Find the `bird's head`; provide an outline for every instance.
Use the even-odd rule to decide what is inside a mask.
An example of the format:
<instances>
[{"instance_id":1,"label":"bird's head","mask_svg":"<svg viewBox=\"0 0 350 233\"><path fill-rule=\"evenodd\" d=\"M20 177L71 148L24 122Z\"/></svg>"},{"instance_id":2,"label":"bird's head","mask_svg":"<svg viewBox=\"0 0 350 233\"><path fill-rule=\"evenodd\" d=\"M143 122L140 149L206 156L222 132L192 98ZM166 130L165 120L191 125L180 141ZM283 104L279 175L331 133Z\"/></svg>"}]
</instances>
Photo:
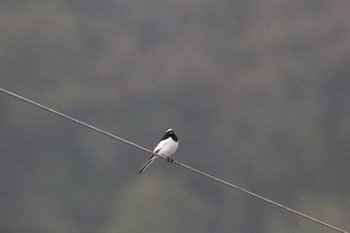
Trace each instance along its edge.
<instances>
[{"instance_id":1,"label":"bird's head","mask_svg":"<svg viewBox=\"0 0 350 233\"><path fill-rule=\"evenodd\" d=\"M170 128L171 129L166 130L166 134L174 134L173 130Z\"/></svg>"}]
</instances>

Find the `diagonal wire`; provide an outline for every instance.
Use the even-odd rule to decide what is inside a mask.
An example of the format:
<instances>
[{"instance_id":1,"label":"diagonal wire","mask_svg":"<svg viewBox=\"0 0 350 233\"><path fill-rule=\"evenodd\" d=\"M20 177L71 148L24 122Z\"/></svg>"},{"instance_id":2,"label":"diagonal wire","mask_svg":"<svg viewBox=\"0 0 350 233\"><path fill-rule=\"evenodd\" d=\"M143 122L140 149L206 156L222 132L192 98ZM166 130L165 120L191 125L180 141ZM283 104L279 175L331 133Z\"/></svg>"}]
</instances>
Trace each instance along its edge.
<instances>
[{"instance_id":1,"label":"diagonal wire","mask_svg":"<svg viewBox=\"0 0 350 233\"><path fill-rule=\"evenodd\" d=\"M325 222L290 208L259 195L242 188L229 182L223 180L204 172L182 163L174 160L173 163L205 177L213 180L224 185L256 198L274 206L285 210L289 212L309 220L323 226L338 232L344 233L348 233L348 232ZM141 150L149 153L154 154L154 152L139 145L117 136L86 123L69 116L50 108L26 98L14 93L4 89L0 87L0 91L8 95L16 98L30 104L54 114L86 127L97 132L105 135L137 148ZM166 157L160 154L155 154L164 159L168 159Z\"/></svg>"}]
</instances>

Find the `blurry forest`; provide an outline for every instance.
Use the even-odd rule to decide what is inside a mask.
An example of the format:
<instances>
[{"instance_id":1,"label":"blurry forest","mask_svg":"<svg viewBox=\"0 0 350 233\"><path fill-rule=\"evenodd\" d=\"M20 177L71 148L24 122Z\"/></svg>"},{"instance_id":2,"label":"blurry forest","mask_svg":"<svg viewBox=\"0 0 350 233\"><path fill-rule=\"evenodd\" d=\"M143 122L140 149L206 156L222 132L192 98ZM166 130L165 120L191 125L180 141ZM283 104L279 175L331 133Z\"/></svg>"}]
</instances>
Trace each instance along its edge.
<instances>
[{"instance_id":1,"label":"blurry forest","mask_svg":"<svg viewBox=\"0 0 350 233\"><path fill-rule=\"evenodd\" d=\"M76 0L0 0L0 86L151 149L156 145L166 129L173 128L180 141L178 150L174 159L224 179L249 190L349 231L350 195L350 2L322 0L278 0L255 1L251 0L215 1L181 0L174 1ZM269 233L292 232L324 233L330 230L194 174L182 168L159 160L140 176L137 172L150 155L0 93L0 231L8 233L63 233L206 232Z\"/></svg>"}]
</instances>

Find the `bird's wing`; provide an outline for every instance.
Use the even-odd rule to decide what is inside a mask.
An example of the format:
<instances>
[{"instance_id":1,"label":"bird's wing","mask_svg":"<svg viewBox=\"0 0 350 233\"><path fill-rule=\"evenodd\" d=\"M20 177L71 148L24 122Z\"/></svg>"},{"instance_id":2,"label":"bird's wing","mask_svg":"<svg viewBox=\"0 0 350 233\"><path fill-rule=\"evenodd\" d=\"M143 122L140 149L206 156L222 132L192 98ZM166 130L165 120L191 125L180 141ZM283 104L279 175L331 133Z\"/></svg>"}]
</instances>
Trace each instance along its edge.
<instances>
[{"instance_id":1,"label":"bird's wing","mask_svg":"<svg viewBox=\"0 0 350 233\"><path fill-rule=\"evenodd\" d=\"M160 149L156 150L156 149L152 152L157 153L161 150ZM154 157L156 157L154 156L159 157L155 155L153 153L150 158L150 160Z\"/></svg>"},{"instance_id":2,"label":"bird's wing","mask_svg":"<svg viewBox=\"0 0 350 233\"><path fill-rule=\"evenodd\" d=\"M157 153L169 142L166 140L162 140L164 141L161 141L153 151L153 152Z\"/></svg>"}]
</instances>

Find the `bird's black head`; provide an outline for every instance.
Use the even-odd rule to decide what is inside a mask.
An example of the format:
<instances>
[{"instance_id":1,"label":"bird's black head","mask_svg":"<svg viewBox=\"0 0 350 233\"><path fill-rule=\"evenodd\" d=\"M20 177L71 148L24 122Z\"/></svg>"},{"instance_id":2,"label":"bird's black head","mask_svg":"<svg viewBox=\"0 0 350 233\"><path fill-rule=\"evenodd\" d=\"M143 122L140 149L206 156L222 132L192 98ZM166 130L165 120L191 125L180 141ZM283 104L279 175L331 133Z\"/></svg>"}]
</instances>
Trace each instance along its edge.
<instances>
[{"instance_id":1,"label":"bird's black head","mask_svg":"<svg viewBox=\"0 0 350 233\"><path fill-rule=\"evenodd\" d=\"M172 129L168 129L165 134L163 138L167 138L171 137L173 140L177 142L178 141L177 137Z\"/></svg>"}]
</instances>

